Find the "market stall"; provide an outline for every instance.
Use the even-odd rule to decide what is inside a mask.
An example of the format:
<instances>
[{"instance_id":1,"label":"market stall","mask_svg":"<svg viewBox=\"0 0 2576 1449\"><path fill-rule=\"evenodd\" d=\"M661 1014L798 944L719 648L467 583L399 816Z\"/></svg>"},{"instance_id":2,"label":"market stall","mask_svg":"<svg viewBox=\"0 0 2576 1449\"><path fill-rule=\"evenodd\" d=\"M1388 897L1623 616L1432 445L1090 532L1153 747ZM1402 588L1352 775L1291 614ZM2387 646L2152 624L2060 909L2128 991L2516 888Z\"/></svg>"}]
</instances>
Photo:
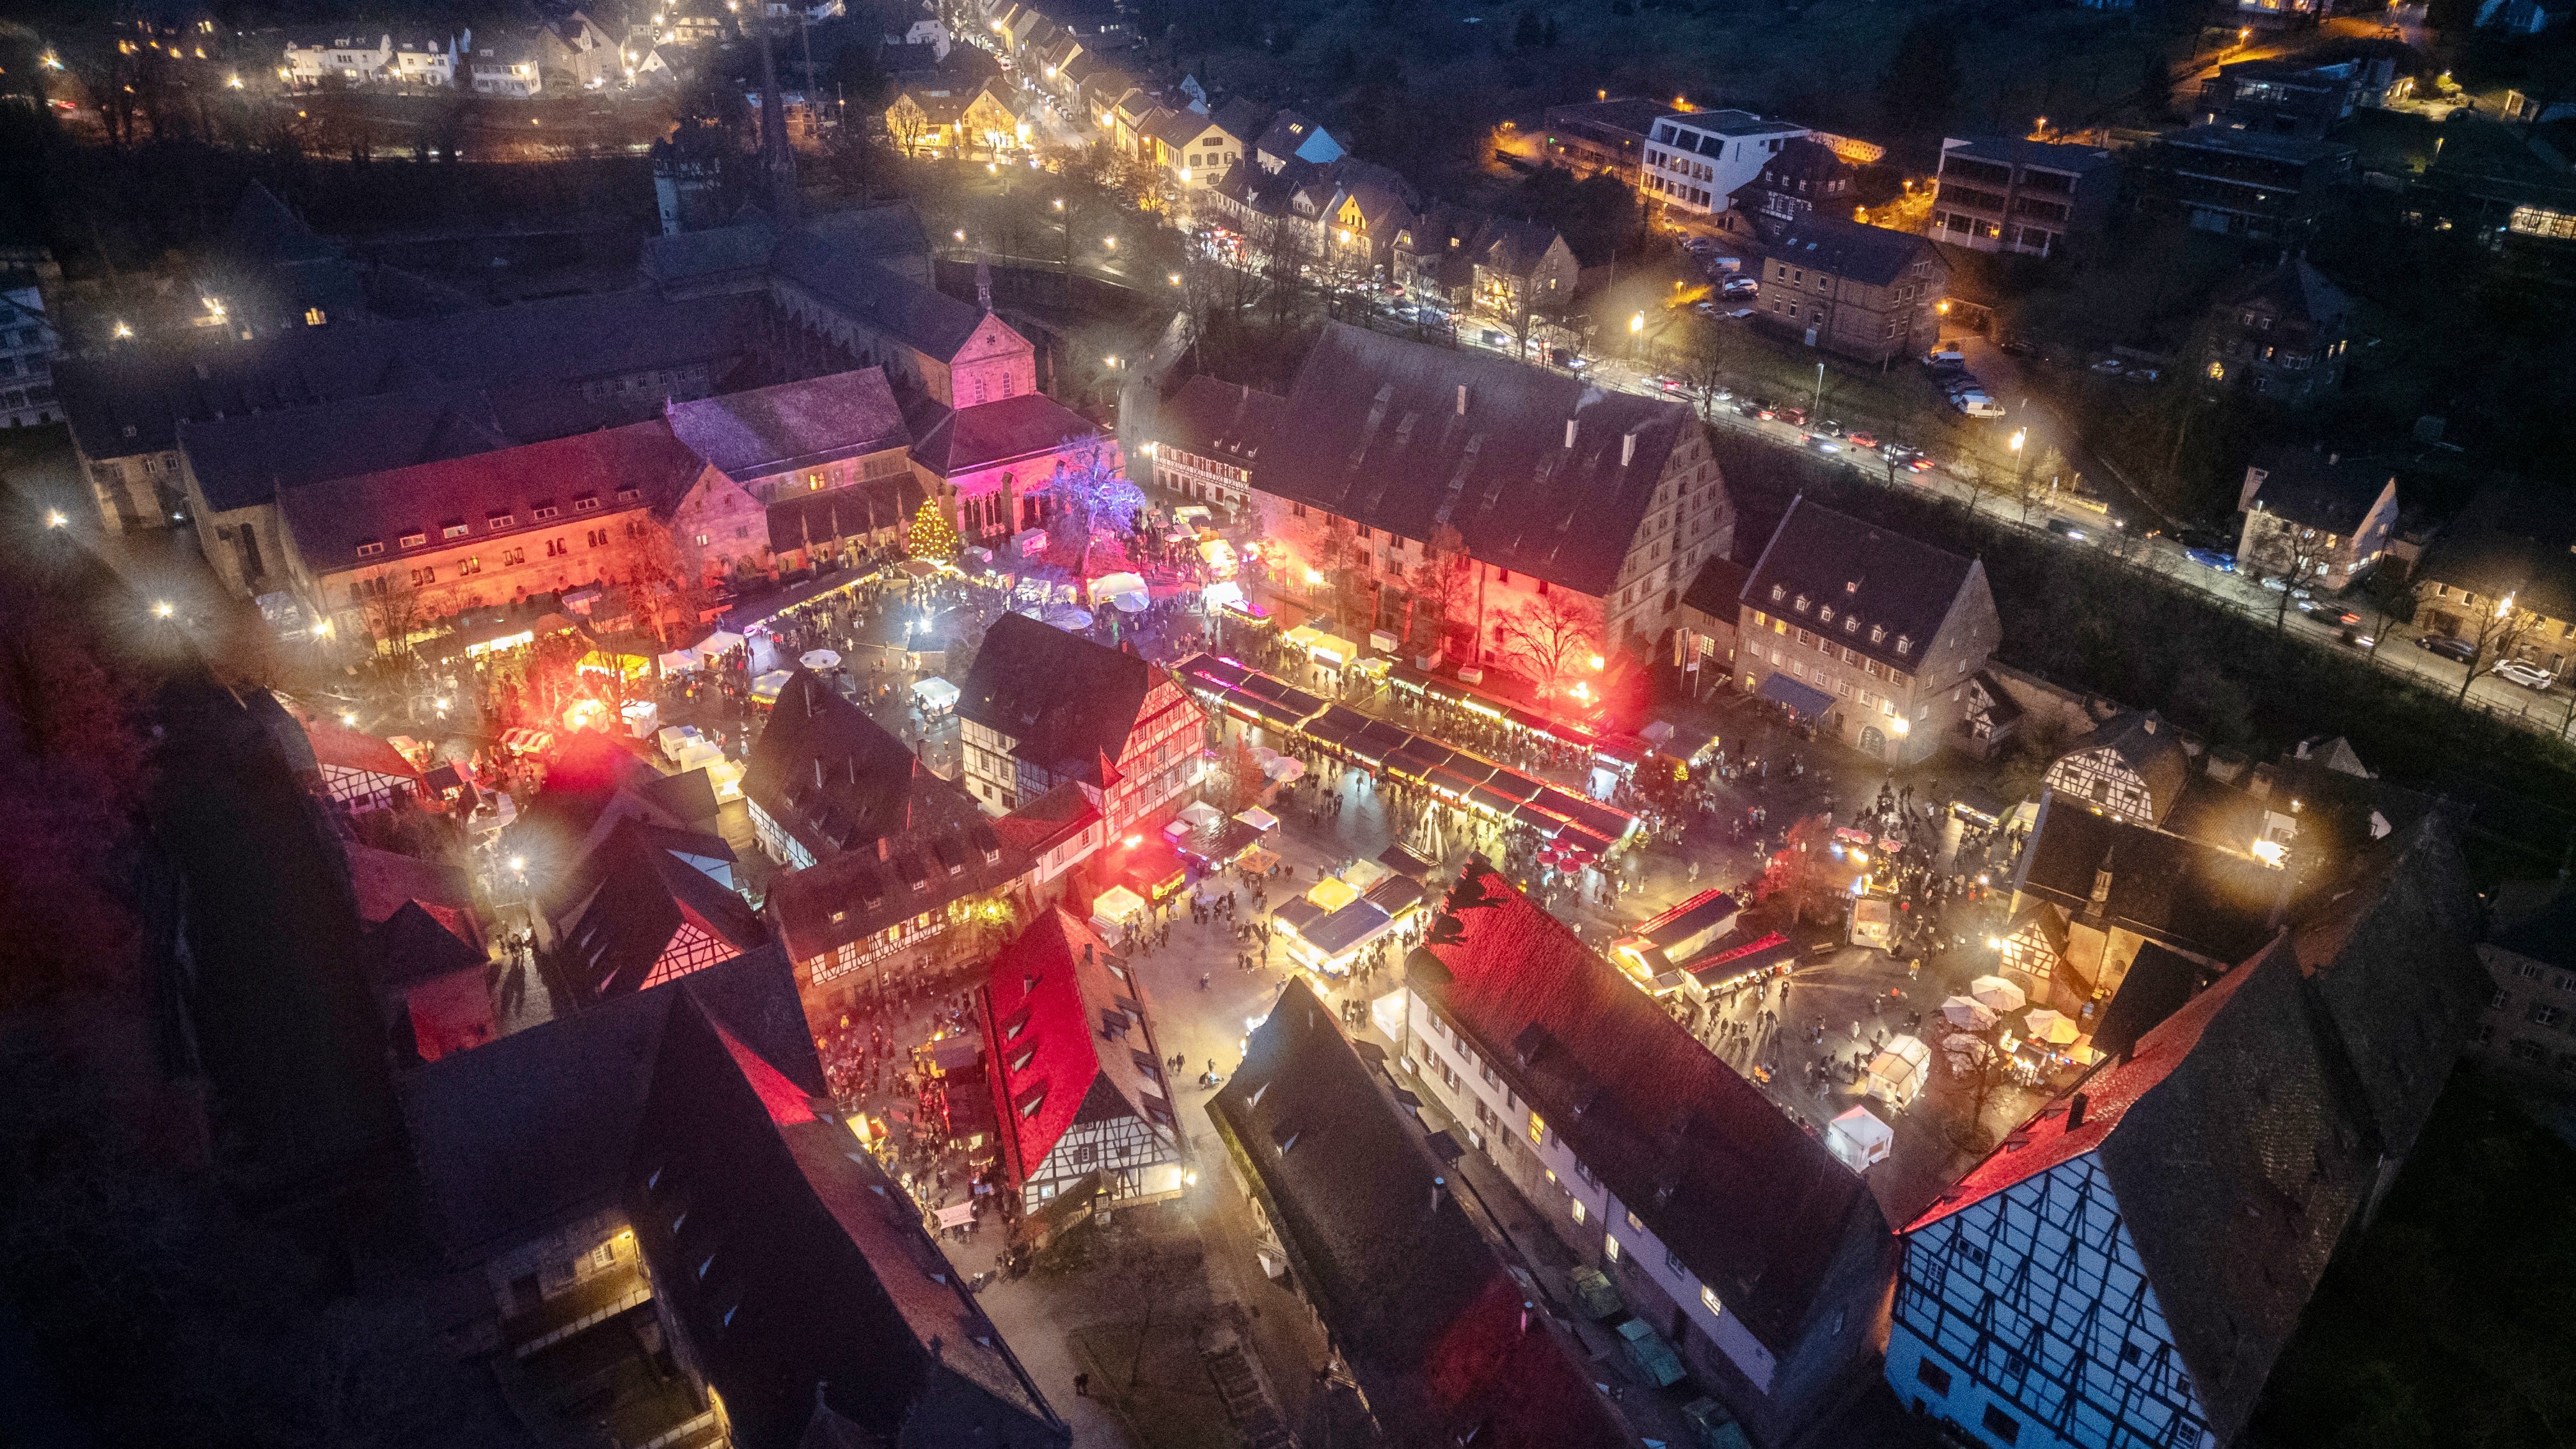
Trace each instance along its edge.
<instances>
[{"instance_id":1,"label":"market stall","mask_svg":"<svg viewBox=\"0 0 2576 1449\"><path fill-rule=\"evenodd\" d=\"M1891 1038L1872 1060L1866 1070L1866 1095L1900 1108L1910 1103L1928 1082L1931 1060L1930 1048L1916 1036L1901 1034Z\"/></svg>"},{"instance_id":2,"label":"market stall","mask_svg":"<svg viewBox=\"0 0 2576 1449\"><path fill-rule=\"evenodd\" d=\"M914 698L926 717L935 718L946 714L957 706L961 693L959 687L943 677L932 675L917 680L911 685Z\"/></svg>"},{"instance_id":3,"label":"market stall","mask_svg":"<svg viewBox=\"0 0 2576 1449\"><path fill-rule=\"evenodd\" d=\"M1826 1144L1835 1157L1856 1172L1864 1171L1868 1166L1887 1157L1891 1151L1894 1134L1893 1129L1863 1106L1856 1105L1831 1120L1826 1135Z\"/></svg>"},{"instance_id":4,"label":"market stall","mask_svg":"<svg viewBox=\"0 0 2576 1449\"><path fill-rule=\"evenodd\" d=\"M1092 924L1113 940L1144 919L1149 907L1142 897L1122 886L1113 886L1102 892L1094 900L1091 917Z\"/></svg>"}]
</instances>

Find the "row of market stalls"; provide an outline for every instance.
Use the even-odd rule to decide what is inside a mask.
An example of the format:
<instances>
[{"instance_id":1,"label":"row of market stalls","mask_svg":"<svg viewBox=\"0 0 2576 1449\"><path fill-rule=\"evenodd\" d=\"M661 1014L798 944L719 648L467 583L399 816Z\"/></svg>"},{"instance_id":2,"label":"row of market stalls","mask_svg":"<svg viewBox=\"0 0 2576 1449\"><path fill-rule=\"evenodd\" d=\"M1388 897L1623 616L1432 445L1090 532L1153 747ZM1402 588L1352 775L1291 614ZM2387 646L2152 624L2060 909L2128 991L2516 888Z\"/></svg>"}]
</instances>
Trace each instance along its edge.
<instances>
[{"instance_id":1,"label":"row of market stalls","mask_svg":"<svg viewBox=\"0 0 2576 1449\"><path fill-rule=\"evenodd\" d=\"M1175 671L1183 683L1211 706L1237 718L1298 739L1376 774L1386 774L1425 788L1456 807L1534 832L1545 844L1541 855L1562 868L1575 868L1599 859L1635 832L1637 817L1534 777L1307 692L1229 659L1200 653L1182 661Z\"/></svg>"}]
</instances>

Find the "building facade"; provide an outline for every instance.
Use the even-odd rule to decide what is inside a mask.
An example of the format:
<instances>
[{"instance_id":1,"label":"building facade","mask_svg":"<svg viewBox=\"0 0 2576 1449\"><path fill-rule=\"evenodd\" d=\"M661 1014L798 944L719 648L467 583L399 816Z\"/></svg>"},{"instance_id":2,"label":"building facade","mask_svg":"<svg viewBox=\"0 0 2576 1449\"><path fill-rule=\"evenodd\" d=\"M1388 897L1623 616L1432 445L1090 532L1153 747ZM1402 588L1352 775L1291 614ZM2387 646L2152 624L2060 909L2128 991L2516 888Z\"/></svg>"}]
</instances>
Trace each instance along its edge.
<instances>
[{"instance_id":1,"label":"building facade","mask_svg":"<svg viewBox=\"0 0 2576 1449\"><path fill-rule=\"evenodd\" d=\"M1799 499L1793 505L1747 576L1739 601L1737 671L1741 687L1820 723L1844 744L1892 764L1928 759L1968 716L1967 679L1985 666L2000 636L2000 623L1981 565Z\"/></svg>"},{"instance_id":2,"label":"building facade","mask_svg":"<svg viewBox=\"0 0 2576 1449\"><path fill-rule=\"evenodd\" d=\"M1186 381L1158 410L1150 451L1153 480L1189 501L1223 509L1229 517L1250 507L1252 473L1286 409L1286 398L1201 374Z\"/></svg>"},{"instance_id":3,"label":"building facade","mask_svg":"<svg viewBox=\"0 0 2576 1449\"><path fill-rule=\"evenodd\" d=\"M1931 232L1936 240L1981 251L2050 256L2101 231L2107 223L2119 189L2119 167L2107 151L2082 146L1992 137L1944 140L1937 179Z\"/></svg>"},{"instance_id":4,"label":"building facade","mask_svg":"<svg viewBox=\"0 0 2576 1449\"><path fill-rule=\"evenodd\" d=\"M988 814L1003 815L1035 803L1066 783L1080 788L1112 838L1165 820L1200 773L1205 740L1205 713L1166 671L1131 653L1097 644L1027 617L1008 614L991 628L964 685L959 705L964 786Z\"/></svg>"},{"instance_id":5,"label":"building facade","mask_svg":"<svg viewBox=\"0 0 2576 1449\"><path fill-rule=\"evenodd\" d=\"M2141 210L2180 218L2195 229L2257 241L2298 242L2310 233L2330 191L2353 180L2356 154L2352 147L2304 137L2269 135L2204 124L2164 136L2143 151L2131 179Z\"/></svg>"},{"instance_id":6,"label":"building facade","mask_svg":"<svg viewBox=\"0 0 2576 1449\"><path fill-rule=\"evenodd\" d=\"M1658 202L1686 216L1705 217L1726 210L1732 194L1753 181L1788 141L1811 134L1806 127L1764 119L1741 110L1673 111L1656 118L1645 148L1642 190L1648 202Z\"/></svg>"},{"instance_id":7,"label":"building facade","mask_svg":"<svg viewBox=\"0 0 2576 1449\"><path fill-rule=\"evenodd\" d=\"M53 381L51 359L57 347L57 336L46 315L40 288L13 278L0 291L0 427L40 426L61 420L64 416Z\"/></svg>"},{"instance_id":8,"label":"building facade","mask_svg":"<svg viewBox=\"0 0 2576 1449\"><path fill-rule=\"evenodd\" d=\"M1881 364L1926 350L1938 339L1940 298L1948 287L1948 269L1935 248L1921 236L1810 214L1772 232L1764 247L1761 296L1753 320L1766 330L1866 363Z\"/></svg>"},{"instance_id":9,"label":"building facade","mask_svg":"<svg viewBox=\"0 0 2576 1449\"><path fill-rule=\"evenodd\" d=\"M2247 468L2239 505L2243 520L2237 554L2240 571L2276 576L2299 575L2298 580L2325 591L2341 591L2381 560L2399 513L2397 478L2384 464L2334 454L2295 453L2265 455Z\"/></svg>"},{"instance_id":10,"label":"building facade","mask_svg":"<svg viewBox=\"0 0 2576 1449\"><path fill-rule=\"evenodd\" d=\"M2351 341L2349 299L2302 257L2294 257L2212 305L2204 329L2202 372L2207 385L2232 387L2293 407L2310 403L2341 385Z\"/></svg>"}]
</instances>

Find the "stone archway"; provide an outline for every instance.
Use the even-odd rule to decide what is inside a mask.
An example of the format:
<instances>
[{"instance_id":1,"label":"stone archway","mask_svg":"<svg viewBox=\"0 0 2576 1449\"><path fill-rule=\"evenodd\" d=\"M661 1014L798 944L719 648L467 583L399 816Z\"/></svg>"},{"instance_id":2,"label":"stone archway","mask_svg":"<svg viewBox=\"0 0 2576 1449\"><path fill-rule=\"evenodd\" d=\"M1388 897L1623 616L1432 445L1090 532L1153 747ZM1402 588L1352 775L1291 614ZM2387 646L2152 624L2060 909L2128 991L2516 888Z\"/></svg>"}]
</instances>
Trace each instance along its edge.
<instances>
[{"instance_id":1,"label":"stone archway","mask_svg":"<svg viewBox=\"0 0 2576 1449\"><path fill-rule=\"evenodd\" d=\"M1860 730L1858 743L1861 750L1866 753L1883 756L1886 751L1886 739L1880 728L1874 725L1866 725Z\"/></svg>"}]
</instances>

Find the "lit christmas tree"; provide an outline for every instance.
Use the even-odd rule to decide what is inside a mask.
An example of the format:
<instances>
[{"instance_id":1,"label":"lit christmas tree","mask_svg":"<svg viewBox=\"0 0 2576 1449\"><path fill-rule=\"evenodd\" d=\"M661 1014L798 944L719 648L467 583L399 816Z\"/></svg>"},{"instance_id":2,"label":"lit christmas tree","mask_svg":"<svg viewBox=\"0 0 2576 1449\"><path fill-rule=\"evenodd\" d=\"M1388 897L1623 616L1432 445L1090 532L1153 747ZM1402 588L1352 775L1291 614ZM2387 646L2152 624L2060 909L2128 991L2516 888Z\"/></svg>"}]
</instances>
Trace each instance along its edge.
<instances>
[{"instance_id":1,"label":"lit christmas tree","mask_svg":"<svg viewBox=\"0 0 2576 1449\"><path fill-rule=\"evenodd\" d=\"M924 499L912 522L907 547L912 556L944 563L953 561L961 551L962 539L934 499Z\"/></svg>"}]
</instances>

